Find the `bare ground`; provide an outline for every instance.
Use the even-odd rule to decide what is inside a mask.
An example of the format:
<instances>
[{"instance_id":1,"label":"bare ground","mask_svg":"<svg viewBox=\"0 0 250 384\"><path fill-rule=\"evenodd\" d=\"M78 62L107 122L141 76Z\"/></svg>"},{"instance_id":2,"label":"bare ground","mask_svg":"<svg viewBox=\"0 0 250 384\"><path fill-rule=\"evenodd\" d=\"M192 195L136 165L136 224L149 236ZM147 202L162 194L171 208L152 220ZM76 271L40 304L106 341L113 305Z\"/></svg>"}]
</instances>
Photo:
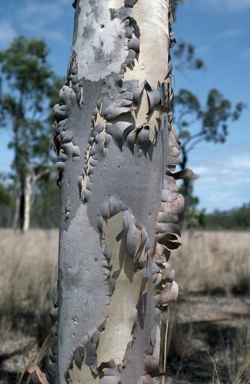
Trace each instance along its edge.
<instances>
[{"instance_id":1,"label":"bare ground","mask_svg":"<svg viewBox=\"0 0 250 384\"><path fill-rule=\"evenodd\" d=\"M250 331L249 327L250 313L250 298L242 296L228 297L220 294L206 295L199 293L191 293L184 295L180 295L177 303L170 310L170 320L173 319L170 332L170 338L167 362L167 371L173 376L168 379L167 383L219 383L223 384L238 383L247 383L250 378L250 369L246 370L239 381L235 381L237 376L242 366L250 351Z\"/></svg>"}]
</instances>

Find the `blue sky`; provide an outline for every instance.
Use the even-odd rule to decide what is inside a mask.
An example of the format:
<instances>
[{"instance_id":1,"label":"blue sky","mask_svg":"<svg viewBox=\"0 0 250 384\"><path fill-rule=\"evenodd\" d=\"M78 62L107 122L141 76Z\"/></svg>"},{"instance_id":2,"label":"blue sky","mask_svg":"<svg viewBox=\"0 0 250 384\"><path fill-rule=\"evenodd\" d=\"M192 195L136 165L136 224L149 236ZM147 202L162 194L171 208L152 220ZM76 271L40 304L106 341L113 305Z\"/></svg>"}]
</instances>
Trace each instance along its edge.
<instances>
[{"instance_id":1,"label":"blue sky","mask_svg":"<svg viewBox=\"0 0 250 384\"><path fill-rule=\"evenodd\" d=\"M173 27L177 41L184 41L192 43L196 48L197 56L204 60L205 68L199 71L174 71L174 90L176 94L180 88L186 88L190 90L205 104L207 92L212 88L216 88L234 104L240 101L248 104L239 121L229 124L229 135L225 144L199 144L190 154L188 166L198 174L198 178L195 183L194 192L200 199L200 207L206 208L208 212L218 209L230 209L241 205L246 202L250 202L250 132L249 128L250 114L250 0L186 0L186 4L179 4L176 21ZM71 5L73 0L10 0L1 0L0 7L0 49L6 49L13 38L21 34L29 37L44 38L51 50L49 60L54 70L60 75L65 76L70 53L73 29L74 10ZM12 153L6 149L9 138L7 133L2 130L0 144L1 157L0 171L6 171L11 163Z\"/></svg>"}]
</instances>

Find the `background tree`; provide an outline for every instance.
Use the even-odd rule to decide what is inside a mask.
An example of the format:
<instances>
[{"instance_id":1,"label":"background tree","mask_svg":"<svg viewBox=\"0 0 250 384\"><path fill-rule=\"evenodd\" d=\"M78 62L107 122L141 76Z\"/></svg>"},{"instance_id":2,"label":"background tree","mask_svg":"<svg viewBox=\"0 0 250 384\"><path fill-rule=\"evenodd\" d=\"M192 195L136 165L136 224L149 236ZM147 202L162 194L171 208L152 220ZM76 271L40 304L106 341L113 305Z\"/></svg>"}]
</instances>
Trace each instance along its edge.
<instances>
[{"instance_id":1,"label":"background tree","mask_svg":"<svg viewBox=\"0 0 250 384\"><path fill-rule=\"evenodd\" d=\"M51 107L57 98L59 79L51 69L48 63L47 58L49 50L46 44L43 40L32 39L28 40L23 36L19 36L13 41L9 48L0 52L1 90L0 100L1 110L1 126L7 128L10 133L11 139L8 147L13 149L14 153L11 176L15 189L15 211L13 225L15 229L20 228L23 232L29 228L30 220L30 212L33 192L37 181L42 178L45 174L50 173L53 166L51 144L50 125L52 120Z\"/></svg>"},{"instance_id":2,"label":"background tree","mask_svg":"<svg viewBox=\"0 0 250 384\"><path fill-rule=\"evenodd\" d=\"M228 132L228 122L237 120L240 116L241 112L245 105L240 102L233 107L230 101L223 96L220 91L216 89L212 89L208 92L206 104L203 107L197 96L187 89L181 89L175 96L173 104L174 108L174 124L177 129L178 137L180 141L181 155L180 167L183 171L187 166L190 152L201 142L225 143ZM183 229L186 227L194 228L198 226L204 227L205 223L204 218L204 209L198 210L197 206L199 202L199 198L193 195L193 181L187 178L183 180L180 190L185 197L185 219L182 225ZM179 41L176 45L173 51L173 66L176 71L195 70L200 70L204 68L204 62L196 56L195 47L191 44L184 41ZM174 13L173 13L176 18L179 1L174 1L173 7Z\"/></svg>"},{"instance_id":3,"label":"background tree","mask_svg":"<svg viewBox=\"0 0 250 384\"><path fill-rule=\"evenodd\" d=\"M174 99L175 111L175 124L181 145L181 156L180 167L183 171L187 166L189 153L195 148L195 146L202 142L224 143L228 134L228 122L237 120L240 116L241 111L244 107L243 103L239 102L233 107L230 101L223 96L217 89L211 89L208 94L207 97L206 105L203 107L197 97L190 91L185 89L181 89ZM192 181L185 178L181 190L185 197L185 207L187 211L191 205L195 206L199 201L192 200Z\"/></svg>"}]
</instances>

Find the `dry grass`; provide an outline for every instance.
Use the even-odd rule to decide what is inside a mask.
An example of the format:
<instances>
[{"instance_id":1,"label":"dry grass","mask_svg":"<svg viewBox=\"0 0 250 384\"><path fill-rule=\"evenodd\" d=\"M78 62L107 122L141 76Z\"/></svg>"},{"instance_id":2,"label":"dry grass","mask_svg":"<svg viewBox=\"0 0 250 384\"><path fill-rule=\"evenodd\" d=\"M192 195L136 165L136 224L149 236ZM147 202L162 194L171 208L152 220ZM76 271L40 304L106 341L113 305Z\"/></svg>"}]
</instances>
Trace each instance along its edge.
<instances>
[{"instance_id":1,"label":"dry grass","mask_svg":"<svg viewBox=\"0 0 250 384\"><path fill-rule=\"evenodd\" d=\"M250 329L249 325L250 313L250 244L249 233L245 232L198 232L184 233L182 241L182 248L172 253L172 263L176 273L176 280L180 287L179 301L170 309L169 356L168 361L174 372L174 378L171 383L185 383L194 382L198 383L237 384L250 383Z\"/></svg>"},{"instance_id":2,"label":"dry grass","mask_svg":"<svg viewBox=\"0 0 250 384\"><path fill-rule=\"evenodd\" d=\"M0 237L0 338L1 342L0 349L1 372L6 371L6 375L14 370L22 372L29 359L36 360L42 359L45 352L44 349L48 343L48 337L51 325L49 314L52 304L52 289L56 279L57 267L58 231L52 230L53 231L32 230L23 235L15 233L11 230L0 230ZM12 361L3 358L8 355L13 357ZM9 382L6 378L6 383Z\"/></svg>"},{"instance_id":3,"label":"dry grass","mask_svg":"<svg viewBox=\"0 0 250 384\"><path fill-rule=\"evenodd\" d=\"M14 329L18 331L25 330L27 318L31 321L30 327L34 321L38 327L38 322L42 321L42 317L47 313L52 304L51 299L52 288L56 280L57 250L58 246L57 231L47 231L33 230L23 235L19 234L15 234L10 230L0 230L0 253L1 257L0 270L0 288L1 292L0 305L2 321L6 321Z\"/></svg>"},{"instance_id":4,"label":"dry grass","mask_svg":"<svg viewBox=\"0 0 250 384\"><path fill-rule=\"evenodd\" d=\"M179 352L180 361L185 362L185 352L188 357L187 368L193 370L197 377L202 372L198 366L192 365L192 354L198 353L199 357L210 364L209 369L210 381L204 381L200 378L190 382L203 383L246 383L249 378L247 371L250 358L244 360L250 351L250 334L249 327L239 318L240 330L228 341L227 337L229 330L233 329L230 324L223 328L213 328L213 334L222 340L221 351L214 348L208 350L210 340L204 338L207 329L200 327L202 316L206 316L208 312L203 313L201 304L194 298L198 295L213 297L223 296L223 300L227 299L232 307L250 292L250 248L249 233L223 232L196 232L183 234L183 246L172 254L172 263L176 273L176 280L180 286L180 301L176 303L176 310L171 306L170 311L175 320L170 328L169 341L172 346L168 353L176 359ZM33 230L24 235L14 234L12 230L0 230L0 337L0 383L24 383L22 372L30 359L37 362L44 356L50 330L49 312L52 305L51 295L54 283L56 279L57 267L58 230L49 231ZM183 308L181 300L181 295L185 295L192 299L188 302L186 314ZM200 316L199 327L190 317L195 312ZM14 371L19 373L12 382L9 378L9 373ZM223 381L222 366L227 369L227 381ZM213 299L212 303L217 305L213 311L222 306L221 302ZM176 380L168 382L189 383L178 378L178 370L177 369ZM5 358L12 355L15 357L16 361ZM250 317L250 313L243 318ZM3 373L7 379L3 379Z\"/></svg>"},{"instance_id":5,"label":"dry grass","mask_svg":"<svg viewBox=\"0 0 250 384\"><path fill-rule=\"evenodd\" d=\"M182 241L182 246L179 250L172 254L172 262L177 274L177 280L180 286L180 292L195 292L199 291L215 293L218 292L229 294L245 294L250 293L250 234L247 232L197 232L191 233L184 233Z\"/></svg>"}]
</instances>

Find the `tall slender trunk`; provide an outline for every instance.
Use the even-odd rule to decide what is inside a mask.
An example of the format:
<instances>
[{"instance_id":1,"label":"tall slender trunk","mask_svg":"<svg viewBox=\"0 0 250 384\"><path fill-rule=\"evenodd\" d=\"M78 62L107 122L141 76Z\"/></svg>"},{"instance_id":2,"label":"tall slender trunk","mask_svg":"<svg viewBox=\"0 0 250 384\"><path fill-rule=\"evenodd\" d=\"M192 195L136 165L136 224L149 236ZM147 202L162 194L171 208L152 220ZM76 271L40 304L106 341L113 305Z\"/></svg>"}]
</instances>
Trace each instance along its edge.
<instances>
[{"instance_id":1,"label":"tall slender trunk","mask_svg":"<svg viewBox=\"0 0 250 384\"><path fill-rule=\"evenodd\" d=\"M21 188L21 184L19 180L16 180L16 191L15 204L15 208L13 222L12 226L15 231L19 229L20 229L20 214L21 196L21 192L20 194Z\"/></svg>"},{"instance_id":2,"label":"tall slender trunk","mask_svg":"<svg viewBox=\"0 0 250 384\"><path fill-rule=\"evenodd\" d=\"M21 159L19 143L20 139L20 122L22 118L23 100L23 93L21 88L16 116L13 122L13 129L14 135L13 139L14 145L14 161L15 183L16 194L15 205L15 209L13 221L13 229L15 230L19 229L22 230L22 209L24 206L24 179L21 171L20 166L22 159Z\"/></svg>"},{"instance_id":3,"label":"tall slender trunk","mask_svg":"<svg viewBox=\"0 0 250 384\"><path fill-rule=\"evenodd\" d=\"M171 171L178 162L179 148L177 139L171 123L170 100L172 96L169 60L169 23L171 11L168 0L79 0L74 2L76 7L74 35L67 82L60 91L60 104L55 107L55 143L59 158L57 165L59 172L58 184L61 188L61 209L58 288L54 293L55 307L51 313L53 323L51 365L47 368L50 383L63 383L138 384L155 383L159 372L159 362L164 360L160 329L161 315L171 300L176 300L178 289L169 263L170 251L179 246L179 221L182 215L183 201L182 196L176 193L177 188Z\"/></svg>"},{"instance_id":4,"label":"tall slender trunk","mask_svg":"<svg viewBox=\"0 0 250 384\"><path fill-rule=\"evenodd\" d=\"M32 175L27 175L23 180L23 182L16 183L16 191L15 210L13 222L13 229L15 230L19 229L20 231L24 233L28 231L30 226L30 217L31 209L32 195L34 186L32 182Z\"/></svg>"},{"instance_id":5,"label":"tall slender trunk","mask_svg":"<svg viewBox=\"0 0 250 384\"><path fill-rule=\"evenodd\" d=\"M22 227L23 232L27 232L29 230L30 224L30 217L31 209L32 195L34 185L33 187L32 183L32 177L31 175L27 175L25 181L25 190L24 203L23 222L23 229Z\"/></svg>"}]
</instances>

